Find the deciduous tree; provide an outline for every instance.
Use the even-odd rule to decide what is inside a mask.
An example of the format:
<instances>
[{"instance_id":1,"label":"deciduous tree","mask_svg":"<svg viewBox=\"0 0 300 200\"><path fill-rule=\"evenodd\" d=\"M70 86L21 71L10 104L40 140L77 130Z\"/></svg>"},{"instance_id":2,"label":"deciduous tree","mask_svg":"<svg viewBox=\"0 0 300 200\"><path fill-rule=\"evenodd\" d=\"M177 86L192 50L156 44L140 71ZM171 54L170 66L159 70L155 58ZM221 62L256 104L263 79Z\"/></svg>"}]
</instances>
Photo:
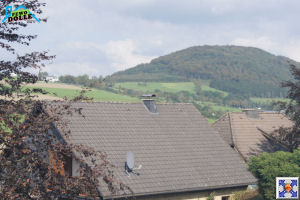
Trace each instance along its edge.
<instances>
[{"instance_id":1,"label":"deciduous tree","mask_svg":"<svg viewBox=\"0 0 300 200\"><path fill-rule=\"evenodd\" d=\"M291 72L293 76L293 80L287 81L282 83L282 87L285 87L289 89L287 97L291 100L288 103L284 102L280 102L275 105L279 106L279 110L285 110L285 113L290 120L294 123L292 127L282 127L275 131L274 130L273 136L278 140L282 142L288 146L290 152L292 152L299 147L300 139L300 68L298 68L293 64L291 64L290 67Z\"/></svg>"},{"instance_id":2,"label":"deciduous tree","mask_svg":"<svg viewBox=\"0 0 300 200\"><path fill-rule=\"evenodd\" d=\"M21 33L31 24L26 21L20 21L11 23L0 23L0 51L11 55L6 58L1 55L0 66L0 184L0 199L74 199L79 196L88 196L94 198L98 197L97 185L102 178L106 182L112 193L120 193L128 188L115 180L113 174L113 166L107 161L107 157L105 153L95 151L89 147L78 145L72 145L69 141L69 137L71 133L63 116L72 114L72 101L66 101L58 103L48 103L33 99L32 90L21 91L22 84L31 83L35 83L39 77L30 72L34 69L39 69L43 67L44 63L54 58L54 56L49 56L46 51L42 52L33 51L28 53L22 54L15 49L15 45L23 45L28 46L28 52L30 49L30 42L38 36L34 35ZM42 9L45 4L35 0L26 1L24 0L0 0L0 7L1 16L5 16L5 7L9 5L16 7L22 5L37 15L42 14ZM69 157L75 153L81 164L81 177L74 177L66 175L63 170L66 157ZM58 140L53 129L54 125L59 128L64 140ZM74 100L86 100L82 95ZM17 92L22 92L23 95L16 97ZM46 19L40 19L41 22L46 22ZM16 77L11 75L16 73ZM91 162L87 165L87 160Z\"/></svg>"}]
</instances>

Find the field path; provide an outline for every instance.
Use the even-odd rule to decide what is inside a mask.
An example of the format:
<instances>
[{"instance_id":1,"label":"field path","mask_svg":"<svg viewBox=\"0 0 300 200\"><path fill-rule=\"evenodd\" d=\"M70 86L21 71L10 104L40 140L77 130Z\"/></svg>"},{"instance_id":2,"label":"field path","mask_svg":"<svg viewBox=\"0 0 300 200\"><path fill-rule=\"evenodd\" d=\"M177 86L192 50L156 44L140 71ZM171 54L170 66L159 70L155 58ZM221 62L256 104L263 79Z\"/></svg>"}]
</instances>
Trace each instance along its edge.
<instances>
[{"instance_id":1,"label":"field path","mask_svg":"<svg viewBox=\"0 0 300 200\"><path fill-rule=\"evenodd\" d=\"M78 86L65 84L59 83L48 83L42 82L38 82L34 84L27 84L24 86L33 87L48 88L53 88L68 89L80 90L83 88Z\"/></svg>"},{"instance_id":2,"label":"field path","mask_svg":"<svg viewBox=\"0 0 300 200\"><path fill-rule=\"evenodd\" d=\"M58 97L47 95L39 94L37 95L33 95L36 97L33 97L33 99L38 100L51 100L49 101L58 100L63 100L63 99ZM0 99L10 100L12 98L8 98L6 97L0 96ZM14 96L15 100L20 100L21 98L16 96L15 94Z\"/></svg>"}]
</instances>

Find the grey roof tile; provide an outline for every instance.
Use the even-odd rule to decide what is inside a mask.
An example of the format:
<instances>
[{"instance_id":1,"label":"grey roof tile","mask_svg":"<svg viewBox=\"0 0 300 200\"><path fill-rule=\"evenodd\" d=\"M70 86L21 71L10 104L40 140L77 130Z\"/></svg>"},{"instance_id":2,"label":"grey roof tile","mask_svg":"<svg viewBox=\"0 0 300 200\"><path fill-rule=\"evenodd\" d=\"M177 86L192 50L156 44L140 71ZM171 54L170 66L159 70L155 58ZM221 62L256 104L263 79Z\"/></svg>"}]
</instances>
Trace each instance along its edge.
<instances>
[{"instance_id":1,"label":"grey roof tile","mask_svg":"<svg viewBox=\"0 0 300 200\"><path fill-rule=\"evenodd\" d=\"M106 152L110 161L116 165L115 174L121 181L130 186L136 195L183 191L184 190L194 190L224 187L232 185L240 186L250 184L256 181L236 152L229 147L216 132L212 129L208 123L192 104L157 104L157 108L158 114L149 113L142 103L75 103L71 106L75 108L83 108L82 113L85 118L75 113L70 119L70 126L72 133L72 142L78 144L87 144L94 147L100 151ZM124 166L126 159L126 152L130 151L134 153L137 165L141 164L144 166L139 170L140 176L132 175L128 178L124 172ZM100 189L104 197L110 197L111 195L107 188L103 187Z\"/></svg>"}]
</instances>

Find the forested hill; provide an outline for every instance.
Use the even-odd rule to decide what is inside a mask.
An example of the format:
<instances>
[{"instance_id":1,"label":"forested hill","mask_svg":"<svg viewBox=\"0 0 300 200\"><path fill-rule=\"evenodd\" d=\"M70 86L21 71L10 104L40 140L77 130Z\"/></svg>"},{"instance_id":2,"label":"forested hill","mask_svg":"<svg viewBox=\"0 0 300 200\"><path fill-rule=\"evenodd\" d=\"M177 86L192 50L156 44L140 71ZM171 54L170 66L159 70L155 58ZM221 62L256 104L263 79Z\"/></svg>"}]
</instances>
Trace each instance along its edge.
<instances>
[{"instance_id":1,"label":"forested hill","mask_svg":"<svg viewBox=\"0 0 300 200\"><path fill-rule=\"evenodd\" d=\"M274 97L283 96L284 92L280 87L280 81L289 80L290 76L288 60L295 62L285 57L273 55L260 49L251 47L229 46L196 46L153 59L149 64L142 64L124 71L118 72L112 75L113 80L118 81L150 81L171 82L192 80L199 79L209 81L211 87L215 88L235 94L240 94L261 97Z\"/></svg>"}]
</instances>

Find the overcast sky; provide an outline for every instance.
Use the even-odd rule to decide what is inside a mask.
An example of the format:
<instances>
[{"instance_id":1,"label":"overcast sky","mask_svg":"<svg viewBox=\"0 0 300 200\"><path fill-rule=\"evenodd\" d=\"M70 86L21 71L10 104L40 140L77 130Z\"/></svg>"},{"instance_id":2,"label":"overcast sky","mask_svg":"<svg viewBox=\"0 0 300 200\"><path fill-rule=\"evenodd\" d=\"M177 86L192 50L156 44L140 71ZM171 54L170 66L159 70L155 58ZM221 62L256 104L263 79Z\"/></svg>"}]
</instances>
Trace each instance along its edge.
<instances>
[{"instance_id":1,"label":"overcast sky","mask_svg":"<svg viewBox=\"0 0 300 200\"><path fill-rule=\"evenodd\" d=\"M277 55L283 55L300 62L300 0L295 0L49 0L45 12L49 19L47 23L42 23L30 25L27 31L38 34L38 38L33 43L32 48L38 50L48 49L58 57L44 69L54 75L68 74L77 75L81 74L96 75L108 75L114 72L132 67L138 64L147 62L156 57L192 46L203 45L237 45L258 47Z\"/></svg>"}]
</instances>

